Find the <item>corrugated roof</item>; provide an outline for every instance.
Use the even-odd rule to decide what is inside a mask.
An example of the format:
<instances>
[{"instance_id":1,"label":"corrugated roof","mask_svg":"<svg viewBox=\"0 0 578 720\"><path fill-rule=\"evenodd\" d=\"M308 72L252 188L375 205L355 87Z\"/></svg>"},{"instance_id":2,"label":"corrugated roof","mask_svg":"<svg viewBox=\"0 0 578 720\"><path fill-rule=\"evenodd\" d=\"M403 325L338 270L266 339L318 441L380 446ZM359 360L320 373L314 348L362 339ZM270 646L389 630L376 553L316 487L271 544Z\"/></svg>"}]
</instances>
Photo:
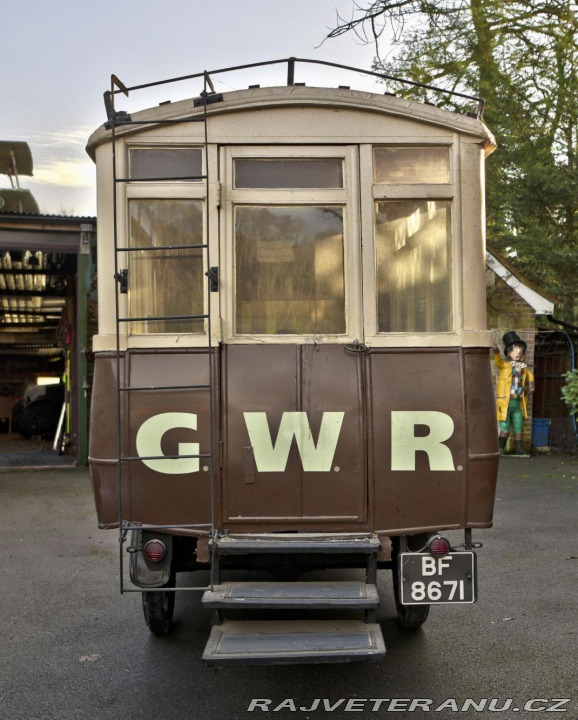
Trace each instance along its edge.
<instances>
[{"instance_id":1,"label":"corrugated roof","mask_svg":"<svg viewBox=\"0 0 578 720\"><path fill-rule=\"evenodd\" d=\"M28 221L57 220L66 223L76 224L80 222L84 222L94 224L96 223L96 217L92 216L74 216L54 214L49 214L26 212L22 213L13 211L0 212L0 217L3 219L15 219L24 221Z\"/></svg>"},{"instance_id":2,"label":"corrugated roof","mask_svg":"<svg viewBox=\"0 0 578 720\"><path fill-rule=\"evenodd\" d=\"M34 344L16 344L12 345L8 344L0 344L0 354L8 355L56 357L62 354L62 350L60 347Z\"/></svg>"}]
</instances>

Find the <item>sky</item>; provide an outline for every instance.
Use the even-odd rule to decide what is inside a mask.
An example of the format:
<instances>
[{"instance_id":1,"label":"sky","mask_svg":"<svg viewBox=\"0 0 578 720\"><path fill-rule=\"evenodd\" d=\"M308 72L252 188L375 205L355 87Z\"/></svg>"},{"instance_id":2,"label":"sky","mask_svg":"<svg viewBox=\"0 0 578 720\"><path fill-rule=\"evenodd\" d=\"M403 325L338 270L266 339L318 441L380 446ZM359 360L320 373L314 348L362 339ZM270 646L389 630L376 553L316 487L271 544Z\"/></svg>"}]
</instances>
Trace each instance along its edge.
<instances>
[{"instance_id":1,"label":"sky","mask_svg":"<svg viewBox=\"0 0 578 720\"><path fill-rule=\"evenodd\" d=\"M111 73L129 87L214 69L291 57L300 57L333 62L369 70L375 53L374 46L361 43L352 33L323 42L329 30L335 26L337 13L350 19L354 0L119 0L20 0L0 3L0 26L2 30L2 91L0 95L0 140L25 140L31 148L34 165L34 177L20 177L21 186L32 191L43 214L96 215L95 168L84 148L89 137L106 119L102 93L109 89ZM296 82L325 86L349 85L355 89L380 91L372 79L338 70L326 71L313 66L298 66ZM203 85L187 87L183 83L135 93L136 97L117 99L117 109L135 110L150 107L161 101L197 96ZM216 92L245 88L250 84L273 85L286 83L286 70L279 68L237 72L214 80ZM10 187L8 178L0 174L0 187Z\"/></svg>"}]
</instances>

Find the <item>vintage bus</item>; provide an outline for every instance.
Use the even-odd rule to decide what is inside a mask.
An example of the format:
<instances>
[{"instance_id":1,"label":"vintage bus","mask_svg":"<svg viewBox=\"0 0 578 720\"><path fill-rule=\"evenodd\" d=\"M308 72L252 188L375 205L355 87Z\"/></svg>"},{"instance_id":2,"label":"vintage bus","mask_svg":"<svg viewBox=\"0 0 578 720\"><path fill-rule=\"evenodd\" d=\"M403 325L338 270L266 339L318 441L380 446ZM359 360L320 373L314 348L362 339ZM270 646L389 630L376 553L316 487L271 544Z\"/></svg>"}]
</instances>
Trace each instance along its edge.
<instances>
[{"instance_id":1,"label":"vintage bus","mask_svg":"<svg viewBox=\"0 0 578 720\"><path fill-rule=\"evenodd\" d=\"M471 530L492 526L498 454L485 302L484 160L496 144L482 120L482 101L462 96L467 108L462 113L381 93L297 84L295 72L320 61L289 59L198 74L129 89L114 76L104 98L109 120L89 138L88 151L97 168L99 330L93 341L95 368L91 409L90 467L99 527L116 528L121 540L121 591L142 592L145 620L154 634L167 633L176 604L199 590L213 620L203 658L206 665L377 660L386 654L377 614L377 575L390 570L398 619L404 627L420 627L434 603L474 603L477 595L476 553ZM196 96L131 112L118 109L121 95L184 80ZM264 67L280 69L283 80L275 86L216 92L213 83L223 73ZM197 582L196 570L210 570L208 583ZM345 74L353 69L327 64Z\"/></svg>"}]
</instances>

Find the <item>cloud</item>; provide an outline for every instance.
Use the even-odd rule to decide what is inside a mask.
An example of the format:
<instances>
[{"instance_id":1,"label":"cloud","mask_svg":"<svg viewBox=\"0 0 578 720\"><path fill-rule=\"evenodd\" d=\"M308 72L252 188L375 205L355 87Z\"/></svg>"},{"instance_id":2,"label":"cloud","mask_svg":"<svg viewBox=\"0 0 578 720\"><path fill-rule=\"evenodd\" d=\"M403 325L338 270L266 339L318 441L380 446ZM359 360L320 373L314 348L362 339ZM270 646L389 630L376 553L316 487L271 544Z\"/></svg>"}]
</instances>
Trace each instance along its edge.
<instances>
[{"instance_id":1,"label":"cloud","mask_svg":"<svg viewBox=\"0 0 578 720\"><path fill-rule=\"evenodd\" d=\"M85 160L71 158L51 161L42 161L34 168L34 180L36 183L57 185L67 187L93 187L95 184L95 166L89 159Z\"/></svg>"},{"instance_id":2,"label":"cloud","mask_svg":"<svg viewBox=\"0 0 578 720\"><path fill-rule=\"evenodd\" d=\"M95 187L95 166L86 154L85 149L87 139L92 131L88 128L81 126L62 131L52 132L39 132L29 139L34 161L34 174L29 184L50 185L71 188Z\"/></svg>"},{"instance_id":3,"label":"cloud","mask_svg":"<svg viewBox=\"0 0 578 720\"><path fill-rule=\"evenodd\" d=\"M69 148L73 145L77 148L82 148L83 153L88 138L91 134L94 128L90 128L85 126L81 126L71 130L59 132L39 132L32 140L33 145L37 148L42 148L42 152L47 151L53 152L57 149Z\"/></svg>"}]
</instances>

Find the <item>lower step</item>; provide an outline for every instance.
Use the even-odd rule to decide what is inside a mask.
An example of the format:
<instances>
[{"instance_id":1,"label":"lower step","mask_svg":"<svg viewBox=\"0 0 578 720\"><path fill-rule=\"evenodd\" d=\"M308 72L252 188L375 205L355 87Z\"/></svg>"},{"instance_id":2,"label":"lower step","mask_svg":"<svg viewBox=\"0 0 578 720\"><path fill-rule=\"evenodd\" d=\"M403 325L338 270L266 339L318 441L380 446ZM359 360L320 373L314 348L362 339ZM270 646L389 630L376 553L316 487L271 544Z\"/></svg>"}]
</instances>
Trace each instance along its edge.
<instances>
[{"instance_id":1,"label":"lower step","mask_svg":"<svg viewBox=\"0 0 578 720\"><path fill-rule=\"evenodd\" d=\"M319 620L288 621L227 621L212 628L210 637L203 655L203 663L208 666L323 663L363 661L377 661L385 658L385 647L380 626L376 624L367 624L360 620Z\"/></svg>"},{"instance_id":2,"label":"lower step","mask_svg":"<svg viewBox=\"0 0 578 720\"><path fill-rule=\"evenodd\" d=\"M269 608L273 609L308 608L348 608L375 609L379 603L377 587L359 581L337 581L333 582L251 582L225 583L214 587L212 591L205 591L202 601L206 607L217 608Z\"/></svg>"}]
</instances>

